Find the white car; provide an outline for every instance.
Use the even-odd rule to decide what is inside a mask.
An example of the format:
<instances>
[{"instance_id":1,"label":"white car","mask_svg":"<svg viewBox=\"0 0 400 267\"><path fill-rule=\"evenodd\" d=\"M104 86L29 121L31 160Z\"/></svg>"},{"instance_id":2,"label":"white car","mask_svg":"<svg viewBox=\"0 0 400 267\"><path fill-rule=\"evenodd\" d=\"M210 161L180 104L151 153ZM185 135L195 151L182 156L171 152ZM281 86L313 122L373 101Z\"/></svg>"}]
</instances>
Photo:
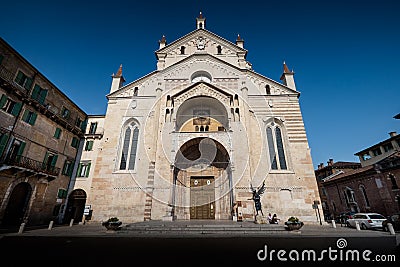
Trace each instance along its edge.
<instances>
[{"instance_id":1,"label":"white car","mask_svg":"<svg viewBox=\"0 0 400 267\"><path fill-rule=\"evenodd\" d=\"M352 227L356 228L356 222L358 222L360 227L360 229L366 230L367 229L383 229L382 222L386 220L386 217L378 213L355 213L351 219L347 219L346 223L348 227Z\"/></svg>"}]
</instances>

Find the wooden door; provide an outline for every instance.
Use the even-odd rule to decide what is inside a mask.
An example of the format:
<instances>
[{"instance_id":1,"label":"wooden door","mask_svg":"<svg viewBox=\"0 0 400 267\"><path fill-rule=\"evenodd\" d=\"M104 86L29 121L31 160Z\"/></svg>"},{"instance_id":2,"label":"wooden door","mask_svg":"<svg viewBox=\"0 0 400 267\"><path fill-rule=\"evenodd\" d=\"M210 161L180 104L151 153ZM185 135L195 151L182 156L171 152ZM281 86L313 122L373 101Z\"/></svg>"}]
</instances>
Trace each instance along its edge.
<instances>
[{"instance_id":1,"label":"wooden door","mask_svg":"<svg viewBox=\"0 0 400 267\"><path fill-rule=\"evenodd\" d=\"M190 200L191 204L190 211L190 219L215 219L215 200L214 177L191 177L190 186L191 186L190 191Z\"/></svg>"}]
</instances>

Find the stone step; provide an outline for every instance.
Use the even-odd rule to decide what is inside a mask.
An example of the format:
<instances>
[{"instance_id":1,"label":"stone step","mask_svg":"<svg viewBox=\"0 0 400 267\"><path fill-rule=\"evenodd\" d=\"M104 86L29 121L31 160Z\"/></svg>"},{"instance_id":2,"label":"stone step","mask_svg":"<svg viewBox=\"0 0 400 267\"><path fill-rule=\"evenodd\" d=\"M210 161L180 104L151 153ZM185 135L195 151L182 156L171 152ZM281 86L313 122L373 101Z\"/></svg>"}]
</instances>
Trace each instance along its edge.
<instances>
[{"instance_id":1,"label":"stone step","mask_svg":"<svg viewBox=\"0 0 400 267\"><path fill-rule=\"evenodd\" d=\"M286 230L283 224L258 224L250 222L244 223L238 223L232 222L226 223L219 221L211 221L206 223L192 222L194 221L184 222L162 222L146 221L144 222L134 223L126 225L120 230L131 233L140 234L210 234L244 234L248 233L255 234L259 233L263 234L266 232L281 232Z\"/></svg>"}]
</instances>

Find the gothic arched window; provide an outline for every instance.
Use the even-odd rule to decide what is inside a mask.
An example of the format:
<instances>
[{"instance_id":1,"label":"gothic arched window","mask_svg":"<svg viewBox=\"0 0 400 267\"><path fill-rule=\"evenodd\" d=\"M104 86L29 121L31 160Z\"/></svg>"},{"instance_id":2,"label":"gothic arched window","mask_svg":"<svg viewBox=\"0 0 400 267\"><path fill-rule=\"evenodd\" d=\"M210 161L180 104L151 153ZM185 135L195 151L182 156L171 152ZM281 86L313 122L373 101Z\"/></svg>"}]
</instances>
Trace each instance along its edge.
<instances>
[{"instance_id":1,"label":"gothic arched window","mask_svg":"<svg viewBox=\"0 0 400 267\"><path fill-rule=\"evenodd\" d=\"M366 190L363 184L362 186L361 184L360 189L365 201L365 205L366 207L370 207L370 203L367 195Z\"/></svg>"},{"instance_id":2,"label":"gothic arched window","mask_svg":"<svg viewBox=\"0 0 400 267\"><path fill-rule=\"evenodd\" d=\"M138 138L139 134L139 130L136 124L131 124L126 127L125 131L121 132L123 133L123 142L121 152L119 168L121 170L133 170L135 167L136 158L137 154Z\"/></svg>"},{"instance_id":3,"label":"gothic arched window","mask_svg":"<svg viewBox=\"0 0 400 267\"><path fill-rule=\"evenodd\" d=\"M268 126L266 130L267 138L267 142L270 161L272 170L286 170L287 168L285 152L285 150L282 137L282 132L280 128L273 123L272 122L271 126Z\"/></svg>"}]
</instances>

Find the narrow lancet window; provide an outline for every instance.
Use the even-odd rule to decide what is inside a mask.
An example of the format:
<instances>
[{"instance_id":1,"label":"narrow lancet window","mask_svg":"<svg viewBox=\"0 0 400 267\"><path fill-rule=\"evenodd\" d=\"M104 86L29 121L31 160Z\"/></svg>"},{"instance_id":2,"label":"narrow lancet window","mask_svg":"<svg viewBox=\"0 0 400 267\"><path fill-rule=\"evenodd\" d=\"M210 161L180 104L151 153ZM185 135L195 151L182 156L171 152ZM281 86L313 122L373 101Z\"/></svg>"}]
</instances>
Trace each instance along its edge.
<instances>
[{"instance_id":1,"label":"narrow lancet window","mask_svg":"<svg viewBox=\"0 0 400 267\"><path fill-rule=\"evenodd\" d=\"M120 170L125 170L126 168L126 164L128 155L129 145L130 141L131 129L128 127L125 132L124 140L123 145L121 157L120 166Z\"/></svg>"},{"instance_id":2,"label":"narrow lancet window","mask_svg":"<svg viewBox=\"0 0 400 267\"><path fill-rule=\"evenodd\" d=\"M135 166L137 151L138 137L139 133L139 129L137 128L135 128L133 132L132 142L131 147L131 151L129 159L129 165L128 169L131 170L133 170Z\"/></svg>"},{"instance_id":3,"label":"narrow lancet window","mask_svg":"<svg viewBox=\"0 0 400 267\"><path fill-rule=\"evenodd\" d=\"M281 128L280 128L274 124L276 123L271 123L271 126L268 126L266 130L269 155L272 170L285 170L287 169L287 165L285 153L285 147L283 141Z\"/></svg>"},{"instance_id":4,"label":"narrow lancet window","mask_svg":"<svg viewBox=\"0 0 400 267\"><path fill-rule=\"evenodd\" d=\"M128 126L127 126L126 130L122 133L124 134L123 138L123 142L121 150L119 170L134 170L135 168L135 164L137 155L137 151L139 136L139 130L137 126L138 125L132 124Z\"/></svg>"},{"instance_id":5,"label":"narrow lancet window","mask_svg":"<svg viewBox=\"0 0 400 267\"><path fill-rule=\"evenodd\" d=\"M279 160L280 165L280 169L285 170L283 169L287 169L285 157L284 149L282 141L282 137L280 128L276 128L275 130L277 147Z\"/></svg>"},{"instance_id":6,"label":"narrow lancet window","mask_svg":"<svg viewBox=\"0 0 400 267\"><path fill-rule=\"evenodd\" d=\"M275 170L279 168L277 168L277 163L275 150L274 143L273 139L272 130L269 126L267 129L267 137L269 152L270 159L271 165L271 169Z\"/></svg>"}]
</instances>

